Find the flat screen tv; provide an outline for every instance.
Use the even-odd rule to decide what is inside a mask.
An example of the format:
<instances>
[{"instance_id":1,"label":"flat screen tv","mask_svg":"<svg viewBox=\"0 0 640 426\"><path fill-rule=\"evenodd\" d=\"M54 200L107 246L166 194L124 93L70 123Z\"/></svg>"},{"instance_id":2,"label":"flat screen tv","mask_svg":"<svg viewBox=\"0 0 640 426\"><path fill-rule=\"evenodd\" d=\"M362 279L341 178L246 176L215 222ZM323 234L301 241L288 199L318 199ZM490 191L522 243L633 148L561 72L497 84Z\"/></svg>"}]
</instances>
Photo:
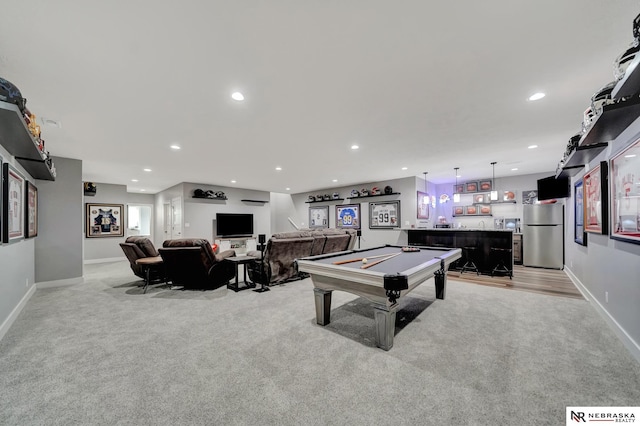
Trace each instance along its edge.
<instances>
[{"instance_id":1,"label":"flat screen tv","mask_svg":"<svg viewBox=\"0 0 640 426\"><path fill-rule=\"evenodd\" d=\"M230 237L253 236L253 214L243 214L221 213L216 213L216 234L220 237Z\"/></svg>"},{"instance_id":2,"label":"flat screen tv","mask_svg":"<svg viewBox=\"0 0 640 426\"><path fill-rule=\"evenodd\" d=\"M569 179L568 177L556 179L555 175L545 178L537 180L538 200L545 200L570 197L570 190Z\"/></svg>"}]
</instances>

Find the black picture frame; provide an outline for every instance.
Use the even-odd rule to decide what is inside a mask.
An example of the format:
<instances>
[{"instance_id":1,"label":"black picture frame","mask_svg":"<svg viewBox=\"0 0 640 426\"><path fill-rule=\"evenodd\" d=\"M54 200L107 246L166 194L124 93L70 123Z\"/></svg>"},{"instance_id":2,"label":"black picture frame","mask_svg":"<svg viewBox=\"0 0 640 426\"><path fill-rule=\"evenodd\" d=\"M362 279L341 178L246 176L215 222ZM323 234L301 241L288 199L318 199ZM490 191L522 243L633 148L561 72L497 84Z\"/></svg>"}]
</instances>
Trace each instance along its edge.
<instances>
[{"instance_id":1,"label":"black picture frame","mask_svg":"<svg viewBox=\"0 0 640 426\"><path fill-rule=\"evenodd\" d=\"M2 197L2 218L3 226L2 239L3 243L11 243L19 241L25 238L25 202L26 180L22 174L14 167L8 163L4 163L2 168L3 172Z\"/></svg>"},{"instance_id":2,"label":"black picture frame","mask_svg":"<svg viewBox=\"0 0 640 426\"><path fill-rule=\"evenodd\" d=\"M574 242L585 247L587 244L587 234L584 229L584 190L582 178L574 183Z\"/></svg>"},{"instance_id":3,"label":"black picture frame","mask_svg":"<svg viewBox=\"0 0 640 426\"><path fill-rule=\"evenodd\" d=\"M25 193L25 238L32 238L38 236L38 188L31 182L27 180L27 187Z\"/></svg>"}]
</instances>

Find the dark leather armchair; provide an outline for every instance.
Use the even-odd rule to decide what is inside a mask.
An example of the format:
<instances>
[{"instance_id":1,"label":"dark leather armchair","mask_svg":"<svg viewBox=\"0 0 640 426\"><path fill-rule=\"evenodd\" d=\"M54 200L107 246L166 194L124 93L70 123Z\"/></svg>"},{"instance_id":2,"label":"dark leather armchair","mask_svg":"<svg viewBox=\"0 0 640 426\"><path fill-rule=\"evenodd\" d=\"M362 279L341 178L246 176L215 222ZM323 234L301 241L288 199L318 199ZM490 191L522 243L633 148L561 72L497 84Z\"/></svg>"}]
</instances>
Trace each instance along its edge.
<instances>
[{"instance_id":1,"label":"dark leather armchair","mask_svg":"<svg viewBox=\"0 0 640 426\"><path fill-rule=\"evenodd\" d=\"M140 265L136 263L137 260L143 258L158 258L160 261L160 256L153 244L147 237L131 236L126 239L124 243L119 243L122 249L130 263L130 266L135 275L146 280L146 270ZM164 268L154 268L149 271L150 275L150 281L164 280L165 276Z\"/></svg>"},{"instance_id":2,"label":"dark leather armchair","mask_svg":"<svg viewBox=\"0 0 640 426\"><path fill-rule=\"evenodd\" d=\"M205 239L177 239L164 241L163 246L159 251L166 267L168 278L176 286L181 286L185 288L213 289L226 284L235 277L235 268L231 262L224 262L225 258L235 256L235 250L227 250L214 255L210 242Z\"/></svg>"}]
</instances>

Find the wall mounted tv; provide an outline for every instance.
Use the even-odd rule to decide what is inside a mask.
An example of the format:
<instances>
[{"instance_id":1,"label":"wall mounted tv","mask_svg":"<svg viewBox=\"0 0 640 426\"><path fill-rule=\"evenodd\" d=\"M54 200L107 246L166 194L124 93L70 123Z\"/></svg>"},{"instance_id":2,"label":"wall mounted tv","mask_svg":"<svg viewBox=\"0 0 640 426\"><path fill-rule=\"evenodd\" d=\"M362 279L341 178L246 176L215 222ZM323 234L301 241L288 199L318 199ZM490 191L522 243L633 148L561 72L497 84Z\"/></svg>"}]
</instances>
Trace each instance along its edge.
<instances>
[{"instance_id":1,"label":"wall mounted tv","mask_svg":"<svg viewBox=\"0 0 640 426\"><path fill-rule=\"evenodd\" d=\"M556 179L555 175L545 178L537 180L538 200L545 200L569 197L570 191L569 178L567 177Z\"/></svg>"},{"instance_id":2,"label":"wall mounted tv","mask_svg":"<svg viewBox=\"0 0 640 426\"><path fill-rule=\"evenodd\" d=\"M216 234L220 237L230 237L253 236L253 214L243 214L221 213L216 213Z\"/></svg>"}]
</instances>

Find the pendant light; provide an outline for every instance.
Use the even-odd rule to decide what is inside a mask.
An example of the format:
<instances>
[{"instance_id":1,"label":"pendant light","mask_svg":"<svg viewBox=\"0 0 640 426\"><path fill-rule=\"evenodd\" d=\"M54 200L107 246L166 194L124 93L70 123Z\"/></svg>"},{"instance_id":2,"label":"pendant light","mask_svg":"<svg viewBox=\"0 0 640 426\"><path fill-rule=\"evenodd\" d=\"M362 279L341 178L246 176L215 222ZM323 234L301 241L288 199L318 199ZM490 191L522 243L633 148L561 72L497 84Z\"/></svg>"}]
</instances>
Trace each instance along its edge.
<instances>
[{"instance_id":1,"label":"pendant light","mask_svg":"<svg viewBox=\"0 0 640 426\"><path fill-rule=\"evenodd\" d=\"M423 204L427 206L427 209L430 203L430 201L427 189L427 183L426 174L427 176L428 172L423 172L424 176L424 189Z\"/></svg>"},{"instance_id":2,"label":"pendant light","mask_svg":"<svg viewBox=\"0 0 640 426\"><path fill-rule=\"evenodd\" d=\"M495 186L495 164L498 162L491 162L492 168L493 168L492 177L492 190L490 194L490 200L493 201L497 201L498 199L498 192Z\"/></svg>"},{"instance_id":3,"label":"pendant light","mask_svg":"<svg viewBox=\"0 0 640 426\"><path fill-rule=\"evenodd\" d=\"M453 198L454 202L460 202L460 194L457 190L458 183L457 182L459 166L454 168L455 172L455 180L454 193Z\"/></svg>"}]
</instances>

